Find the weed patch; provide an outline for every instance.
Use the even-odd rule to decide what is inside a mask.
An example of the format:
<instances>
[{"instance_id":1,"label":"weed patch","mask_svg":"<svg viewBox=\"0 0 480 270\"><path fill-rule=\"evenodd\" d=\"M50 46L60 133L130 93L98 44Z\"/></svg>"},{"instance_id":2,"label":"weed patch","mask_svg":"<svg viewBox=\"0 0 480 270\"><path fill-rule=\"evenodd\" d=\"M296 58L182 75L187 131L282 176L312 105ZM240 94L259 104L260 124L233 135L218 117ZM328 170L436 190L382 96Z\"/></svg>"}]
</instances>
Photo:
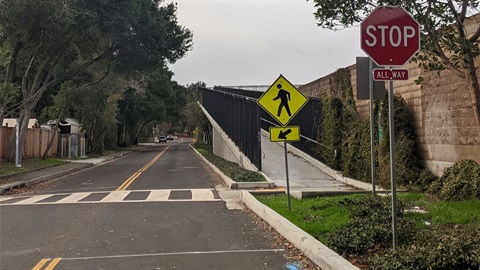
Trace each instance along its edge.
<instances>
[{"instance_id":1,"label":"weed patch","mask_svg":"<svg viewBox=\"0 0 480 270\"><path fill-rule=\"evenodd\" d=\"M201 142L197 142L193 145L197 150L202 155L213 164L226 175L236 182L266 182L265 178L260 173L247 170L241 167L236 163L228 161L224 159L213 154L212 146L205 144Z\"/></svg>"}]
</instances>

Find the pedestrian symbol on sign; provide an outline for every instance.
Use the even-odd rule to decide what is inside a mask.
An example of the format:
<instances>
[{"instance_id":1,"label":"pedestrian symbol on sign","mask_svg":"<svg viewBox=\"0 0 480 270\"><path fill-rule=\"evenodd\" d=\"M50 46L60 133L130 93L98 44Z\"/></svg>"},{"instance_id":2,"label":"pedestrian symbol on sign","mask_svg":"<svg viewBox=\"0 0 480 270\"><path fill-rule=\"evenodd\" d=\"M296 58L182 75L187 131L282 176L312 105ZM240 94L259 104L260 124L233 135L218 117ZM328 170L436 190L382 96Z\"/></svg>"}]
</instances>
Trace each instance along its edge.
<instances>
[{"instance_id":1,"label":"pedestrian symbol on sign","mask_svg":"<svg viewBox=\"0 0 480 270\"><path fill-rule=\"evenodd\" d=\"M277 84L277 88L279 89L277 96L272 100L274 101L280 99L281 101L278 108L277 115L279 117L280 117L282 110L282 108L285 108L288 115L291 116L291 114L288 102L290 101L290 93L287 91L283 89L281 84Z\"/></svg>"},{"instance_id":2,"label":"pedestrian symbol on sign","mask_svg":"<svg viewBox=\"0 0 480 270\"><path fill-rule=\"evenodd\" d=\"M279 77L256 102L277 121L283 126L286 126L305 105L308 101L308 98L291 84L287 79L280 75Z\"/></svg>"}]
</instances>

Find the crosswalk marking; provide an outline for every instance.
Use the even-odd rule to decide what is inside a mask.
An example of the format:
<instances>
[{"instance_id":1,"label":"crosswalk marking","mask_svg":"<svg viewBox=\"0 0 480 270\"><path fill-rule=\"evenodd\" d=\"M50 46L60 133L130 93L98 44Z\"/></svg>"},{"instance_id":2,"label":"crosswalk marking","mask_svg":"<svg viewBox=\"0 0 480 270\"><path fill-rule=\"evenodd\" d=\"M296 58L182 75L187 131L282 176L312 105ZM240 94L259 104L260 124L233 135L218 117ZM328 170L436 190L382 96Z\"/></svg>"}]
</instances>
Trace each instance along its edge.
<instances>
[{"instance_id":1,"label":"crosswalk marking","mask_svg":"<svg viewBox=\"0 0 480 270\"><path fill-rule=\"evenodd\" d=\"M83 193L75 193L58 201L58 203L74 203L79 201L90 195L92 193L85 192Z\"/></svg>"},{"instance_id":2,"label":"crosswalk marking","mask_svg":"<svg viewBox=\"0 0 480 270\"><path fill-rule=\"evenodd\" d=\"M142 190L118 191L104 192L106 191L90 192L71 193L37 195L29 196L12 196L0 197L0 205L9 205L56 204L89 203L104 203L125 202L129 203L142 202L170 202L174 201L178 202L199 201L221 201L221 199L215 197L214 189L179 189L177 190ZM149 192L145 199L139 200L135 193L140 193ZM172 191L179 195L178 191L182 191L185 197L184 199L177 195L171 198ZM128 200L127 196L133 193L133 198ZM86 197L97 194L90 199ZM55 201L55 197L59 197L58 200ZM186 191L190 191L190 194ZM138 199L132 199L136 197Z\"/></svg>"},{"instance_id":3,"label":"crosswalk marking","mask_svg":"<svg viewBox=\"0 0 480 270\"><path fill-rule=\"evenodd\" d=\"M0 197L0 203L3 201L11 200L13 197Z\"/></svg>"},{"instance_id":4,"label":"crosswalk marking","mask_svg":"<svg viewBox=\"0 0 480 270\"><path fill-rule=\"evenodd\" d=\"M168 200L170 194L170 190L152 190L146 200L147 201L163 201Z\"/></svg>"},{"instance_id":5,"label":"crosswalk marking","mask_svg":"<svg viewBox=\"0 0 480 270\"><path fill-rule=\"evenodd\" d=\"M103 202L116 202L121 201L131 192L127 191L113 191L101 200Z\"/></svg>"},{"instance_id":6,"label":"crosswalk marking","mask_svg":"<svg viewBox=\"0 0 480 270\"><path fill-rule=\"evenodd\" d=\"M50 197L54 195L38 195L18 202L12 203L15 204L30 204L35 203Z\"/></svg>"},{"instance_id":7,"label":"crosswalk marking","mask_svg":"<svg viewBox=\"0 0 480 270\"><path fill-rule=\"evenodd\" d=\"M213 200L214 198L214 194L208 190L201 189L197 190L191 190L192 196L192 200L198 201L205 200Z\"/></svg>"}]
</instances>

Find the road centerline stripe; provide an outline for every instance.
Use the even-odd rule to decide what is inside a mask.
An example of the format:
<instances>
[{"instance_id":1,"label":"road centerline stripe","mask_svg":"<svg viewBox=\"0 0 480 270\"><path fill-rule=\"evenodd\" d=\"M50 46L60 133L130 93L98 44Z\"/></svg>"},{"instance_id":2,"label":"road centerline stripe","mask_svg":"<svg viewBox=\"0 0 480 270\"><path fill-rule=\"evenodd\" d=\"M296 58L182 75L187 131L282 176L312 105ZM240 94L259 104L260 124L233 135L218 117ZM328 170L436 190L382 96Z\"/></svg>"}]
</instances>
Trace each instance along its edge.
<instances>
[{"instance_id":1,"label":"road centerline stripe","mask_svg":"<svg viewBox=\"0 0 480 270\"><path fill-rule=\"evenodd\" d=\"M31 269L34 270L39 270L49 261L51 260L49 259L45 258L41 260Z\"/></svg>"},{"instance_id":2,"label":"road centerline stripe","mask_svg":"<svg viewBox=\"0 0 480 270\"><path fill-rule=\"evenodd\" d=\"M136 172L123 183L116 191L123 191L127 189L139 176L157 161L170 147L171 146L167 146L163 151L156 156L148 163L146 165Z\"/></svg>"},{"instance_id":3,"label":"road centerline stripe","mask_svg":"<svg viewBox=\"0 0 480 270\"><path fill-rule=\"evenodd\" d=\"M62 258L56 258L54 259L53 259L51 263L44 269L46 270L53 270L58 263L59 263Z\"/></svg>"}]
</instances>

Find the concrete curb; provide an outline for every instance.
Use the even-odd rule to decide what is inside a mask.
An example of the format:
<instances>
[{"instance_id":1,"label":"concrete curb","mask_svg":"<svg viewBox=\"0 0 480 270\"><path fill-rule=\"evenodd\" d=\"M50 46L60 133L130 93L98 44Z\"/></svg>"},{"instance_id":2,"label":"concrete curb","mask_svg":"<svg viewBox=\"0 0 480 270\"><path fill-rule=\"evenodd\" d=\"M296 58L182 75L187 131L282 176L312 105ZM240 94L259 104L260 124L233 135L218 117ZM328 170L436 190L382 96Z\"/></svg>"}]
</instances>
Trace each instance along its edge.
<instances>
[{"instance_id":1,"label":"concrete curb","mask_svg":"<svg viewBox=\"0 0 480 270\"><path fill-rule=\"evenodd\" d=\"M242 191L240 196L243 203L257 215L260 217L273 227L276 231L282 235L304 253L310 259L324 270L360 270L358 268L311 236L274 211L261 203L251 194L247 191Z\"/></svg>"},{"instance_id":2,"label":"concrete curb","mask_svg":"<svg viewBox=\"0 0 480 270\"><path fill-rule=\"evenodd\" d=\"M268 177L266 177L267 181L268 182L236 182L226 175L213 164L209 161L190 144L191 149L210 167L212 168L212 170L220 176L228 187L230 189L243 189L264 188L274 188L274 183L270 182ZM266 175L260 172L261 174L265 176Z\"/></svg>"},{"instance_id":3,"label":"concrete curb","mask_svg":"<svg viewBox=\"0 0 480 270\"><path fill-rule=\"evenodd\" d=\"M9 190L16 188L19 188L25 186L25 181L15 181L17 182L13 182L5 184L0 186L0 195L3 194Z\"/></svg>"},{"instance_id":4,"label":"concrete curb","mask_svg":"<svg viewBox=\"0 0 480 270\"><path fill-rule=\"evenodd\" d=\"M290 193L291 197L301 200L305 198L310 198L324 196L346 195L357 194L364 194L371 193L371 191L365 190L333 190L315 191L295 190L291 190Z\"/></svg>"}]
</instances>

